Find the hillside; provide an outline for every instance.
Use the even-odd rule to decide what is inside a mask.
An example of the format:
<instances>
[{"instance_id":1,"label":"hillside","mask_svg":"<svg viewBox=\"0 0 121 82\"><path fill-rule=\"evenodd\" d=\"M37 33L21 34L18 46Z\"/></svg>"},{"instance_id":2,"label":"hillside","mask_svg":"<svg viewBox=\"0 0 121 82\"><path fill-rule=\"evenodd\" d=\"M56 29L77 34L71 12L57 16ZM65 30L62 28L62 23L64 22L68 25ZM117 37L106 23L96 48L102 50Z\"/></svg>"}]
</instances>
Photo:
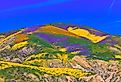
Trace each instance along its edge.
<instances>
[{"instance_id":1,"label":"hillside","mask_svg":"<svg viewBox=\"0 0 121 82\"><path fill-rule=\"evenodd\" d=\"M4 81L7 82L15 82L13 81L20 82L69 82L120 82L121 80L121 36L112 35L93 29L88 27L72 25L62 24L49 24L47 25L37 26L21 29L20 30L11 32L3 33L0 36L0 82Z\"/></svg>"}]
</instances>

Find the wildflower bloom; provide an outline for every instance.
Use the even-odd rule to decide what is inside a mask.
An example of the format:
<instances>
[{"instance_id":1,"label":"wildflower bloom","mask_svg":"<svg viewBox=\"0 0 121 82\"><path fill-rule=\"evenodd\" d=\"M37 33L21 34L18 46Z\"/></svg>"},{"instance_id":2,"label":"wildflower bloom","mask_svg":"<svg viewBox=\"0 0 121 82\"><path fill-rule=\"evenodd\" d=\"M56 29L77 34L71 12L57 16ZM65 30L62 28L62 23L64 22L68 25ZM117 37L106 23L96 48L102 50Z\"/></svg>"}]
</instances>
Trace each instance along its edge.
<instances>
[{"instance_id":1,"label":"wildflower bloom","mask_svg":"<svg viewBox=\"0 0 121 82\"><path fill-rule=\"evenodd\" d=\"M13 45L11 49L14 50L16 50L23 47L27 45L29 43L26 41L18 43L14 45Z\"/></svg>"},{"instance_id":2,"label":"wildflower bloom","mask_svg":"<svg viewBox=\"0 0 121 82\"><path fill-rule=\"evenodd\" d=\"M67 50L66 48L60 48L59 51L64 52L68 51Z\"/></svg>"},{"instance_id":3,"label":"wildflower bloom","mask_svg":"<svg viewBox=\"0 0 121 82\"><path fill-rule=\"evenodd\" d=\"M121 55L115 55L115 58L117 58L121 59Z\"/></svg>"},{"instance_id":4,"label":"wildflower bloom","mask_svg":"<svg viewBox=\"0 0 121 82\"><path fill-rule=\"evenodd\" d=\"M80 77L89 75L92 74L78 69L68 68L51 68L39 67L35 66L25 65L17 63L8 62L0 61L0 66L0 70L3 70L7 68L14 67L22 67L32 69L38 70L38 71L42 72L56 76L63 75L64 74L76 77L76 78L80 78ZM2 67L1 65L2 63L3 65Z\"/></svg>"},{"instance_id":5,"label":"wildflower bloom","mask_svg":"<svg viewBox=\"0 0 121 82\"><path fill-rule=\"evenodd\" d=\"M99 36L91 34L88 30L83 29L79 28L75 28L69 27L68 30L70 32L77 35L85 38L90 40L94 43L97 43L108 37L108 35L104 36Z\"/></svg>"},{"instance_id":6,"label":"wildflower bloom","mask_svg":"<svg viewBox=\"0 0 121 82\"><path fill-rule=\"evenodd\" d=\"M16 36L15 43L18 43L29 39L27 35L25 34L19 34L17 35Z\"/></svg>"},{"instance_id":7,"label":"wildflower bloom","mask_svg":"<svg viewBox=\"0 0 121 82\"><path fill-rule=\"evenodd\" d=\"M12 37L17 35L23 32L25 29L23 29L15 33L10 35L2 40L0 43L1 44L5 41L11 38Z\"/></svg>"},{"instance_id":8,"label":"wildflower bloom","mask_svg":"<svg viewBox=\"0 0 121 82\"><path fill-rule=\"evenodd\" d=\"M48 53L42 53L38 54L32 55L25 60L26 61L28 61L32 59L40 59L41 57L46 55Z\"/></svg>"}]
</instances>

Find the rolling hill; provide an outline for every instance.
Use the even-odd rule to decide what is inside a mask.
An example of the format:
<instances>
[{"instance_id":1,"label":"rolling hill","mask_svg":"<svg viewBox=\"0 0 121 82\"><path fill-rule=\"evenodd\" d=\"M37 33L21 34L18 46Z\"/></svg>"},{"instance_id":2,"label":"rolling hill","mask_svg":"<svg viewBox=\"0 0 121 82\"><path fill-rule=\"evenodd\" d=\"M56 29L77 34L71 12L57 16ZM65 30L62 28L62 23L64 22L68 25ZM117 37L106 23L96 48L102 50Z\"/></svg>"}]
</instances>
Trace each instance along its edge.
<instances>
[{"instance_id":1,"label":"rolling hill","mask_svg":"<svg viewBox=\"0 0 121 82\"><path fill-rule=\"evenodd\" d=\"M18 82L49 82L47 81L54 82L120 82L121 80L121 36L111 35L88 27L73 25L62 24L58 23L60 24L51 24L39 26L35 26L27 28L24 28L17 31L2 33L0 36L0 81L11 82L15 81Z\"/></svg>"}]
</instances>

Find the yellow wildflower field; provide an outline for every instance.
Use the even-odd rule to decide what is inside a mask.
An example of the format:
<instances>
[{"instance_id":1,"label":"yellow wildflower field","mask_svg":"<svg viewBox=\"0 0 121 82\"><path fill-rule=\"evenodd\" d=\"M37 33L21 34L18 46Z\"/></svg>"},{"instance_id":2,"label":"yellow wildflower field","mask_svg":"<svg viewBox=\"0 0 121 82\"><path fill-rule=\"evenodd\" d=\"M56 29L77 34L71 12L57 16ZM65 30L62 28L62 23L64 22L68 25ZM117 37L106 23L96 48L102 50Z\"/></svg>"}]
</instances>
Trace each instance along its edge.
<instances>
[{"instance_id":1,"label":"yellow wildflower field","mask_svg":"<svg viewBox=\"0 0 121 82\"><path fill-rule=\"evenodd\" d=\"M29 43L26 41L18 43L14 45L13 45L11 49L14 50L21 48L27 45Z\"/></svg>"},{"instance_id":2,"label":"yellow wildflower field","mask_svg":"<svg viewBox=\"0 0 121 82\"><path fill-rule=\"evenodd\" d=\"M99 36L91 34L90 32L84 29L78 28L74 29L76 28L69 27L67 30L72 33L79 36L86 38L90 40L94 43L97 43L108 37L108 35L104 36Z\"/></svg>"},{"instance_id":3,"label":"yellow wildflower field","mask_svg":"<svg viewBox=\"0 0 121 82\"><path fill-rule=\"evenodd\" d=\"M12 67L22 67L26 68L24 67L28 68L38 70L42 72L46 72L45 73L57 76L65 74L76 77L77 78L79 78L83 76L89 75L92 74L78 69L68 68L51 68L39 67L35 66L25 65L17 63L8 62L0 61L1 67L0 65L0 70L1 70Z\"/></svg>"}]
</instances>

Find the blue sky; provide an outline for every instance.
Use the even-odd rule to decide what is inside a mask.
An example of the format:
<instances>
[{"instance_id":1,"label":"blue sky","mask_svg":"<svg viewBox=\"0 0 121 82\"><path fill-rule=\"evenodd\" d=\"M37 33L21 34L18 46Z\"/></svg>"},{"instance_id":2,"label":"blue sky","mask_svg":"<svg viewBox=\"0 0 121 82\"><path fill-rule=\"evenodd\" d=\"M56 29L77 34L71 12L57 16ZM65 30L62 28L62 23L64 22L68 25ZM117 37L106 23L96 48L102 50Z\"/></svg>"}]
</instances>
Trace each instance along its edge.
<instances>
[{"instance_id":1,"label":"blue sky","mask_svg":"<svg viewBox=\"0 0 121 82\"><path fill-rule=\"evenodd\" d=\"M90 26L91 27L111 34L116 34L121 35L121 30L120 32L121 26L121 0L0 0L0 32L4 32L25 27L29 27L31 26L51 23L60 22L74 24Z\"/></svg>"}]
</instances>

